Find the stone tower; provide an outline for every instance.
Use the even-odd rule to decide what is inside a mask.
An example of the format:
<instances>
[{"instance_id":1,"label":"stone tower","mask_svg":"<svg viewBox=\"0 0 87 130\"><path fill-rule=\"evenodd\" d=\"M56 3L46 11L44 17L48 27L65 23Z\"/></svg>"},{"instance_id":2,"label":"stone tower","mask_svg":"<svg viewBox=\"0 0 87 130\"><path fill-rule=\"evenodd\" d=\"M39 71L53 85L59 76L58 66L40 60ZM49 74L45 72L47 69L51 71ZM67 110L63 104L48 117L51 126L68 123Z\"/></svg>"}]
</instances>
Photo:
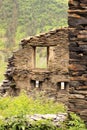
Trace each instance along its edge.
<instances>
[{"instance_id":1,"label":"stone tower","mask_svg":"<svg viewBox=\"0 0 87 130\"><path fill-rule=\"evenodd\" d=\"M69 40L70 46L69 44L70 58L69 63L70 63L69 67L70 77L70 89L69 108L72 111L78 114L83 119L87 122L87 0L69 0L69 9L68 13L69 13L68 19L69 29L70 27L69 34Z\"/></svg>"}]
</instances>

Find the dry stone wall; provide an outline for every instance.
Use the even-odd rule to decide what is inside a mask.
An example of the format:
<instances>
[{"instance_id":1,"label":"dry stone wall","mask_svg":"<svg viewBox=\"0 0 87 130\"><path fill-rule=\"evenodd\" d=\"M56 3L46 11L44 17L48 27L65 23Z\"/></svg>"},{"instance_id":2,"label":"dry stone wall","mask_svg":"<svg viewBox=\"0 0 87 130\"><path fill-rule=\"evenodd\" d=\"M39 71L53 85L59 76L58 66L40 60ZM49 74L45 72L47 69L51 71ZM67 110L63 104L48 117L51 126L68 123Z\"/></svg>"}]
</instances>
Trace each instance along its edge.
<instances>
[{"instance_id":1,"label":"dry stone wall","mask_svg":"<svg viewBox=\"0 0 87 130\"><path fill-rule=\"evenodd\" d=\"M70 91L69 106L70 110L75 112L79 115L87 122L87 0L69 0L69 10L68 23L70 28L69 33L69 41L70 43L69 48L70 54L70 58L69 62L70 62L69 68L70 76Z\"/></svg>"},{"instance_id":2,"label":"dry stone wall","mask_svg":"<svg viewBox=\"0 0 87 130\"><path fill-rule=\"evenodd\" d=\"M68 44L68 29L66 28L62 29L59 29L53 30L49 32L44 34L40 34L39 36L35 36L22 40L20 45L20 49L17 51L13 52L13 56L12 57L8 59L8 66L7 71L5 75L6 76L6 80L4 80L2 87L3 92L4 92L8 91L5 89L8 89L10 94L14 95L18 93L23 89L27 91L29 95L33 95L37 92L36 91L45 93L46 96L65 102L63 103L67 103L68 99L68 84L69 80L68 71L68 63L69 57ZM35 65L36 47L47 47L48 52L47 53L47 68L43 69L44 68L36 68ZM64 82L65 86L65 87L62 91L61 88L61 82ZM37 89L36 86L36 81L39 81L39 86Z\"/></svg>"}]
</instances>

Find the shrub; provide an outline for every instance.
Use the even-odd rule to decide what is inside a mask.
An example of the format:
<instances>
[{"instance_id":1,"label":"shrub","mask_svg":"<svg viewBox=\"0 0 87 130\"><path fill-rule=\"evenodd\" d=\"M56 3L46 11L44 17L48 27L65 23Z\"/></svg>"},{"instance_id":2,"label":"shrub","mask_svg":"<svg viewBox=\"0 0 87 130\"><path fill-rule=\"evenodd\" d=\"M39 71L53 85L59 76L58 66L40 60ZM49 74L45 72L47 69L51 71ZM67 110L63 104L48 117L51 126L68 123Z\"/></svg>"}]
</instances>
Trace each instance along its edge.
<instances>
[{"instance_id":1,"label":"shrub","mask_svg":"<svg viewBox=\"0 0 87 130\"><path fill-rule=\"evenodd\" d=\"M70 113L68 121L66 124L68 130L87 130L87 129L85 125L83 120L81 120L81 118L74 113Z\"/></svg>"},{"instance_id":2,"label":"shrub","mask_svg":"<svg viewBox=\"0 0 87 130\"><path fill-rule=\"evenodd\" d=\"M62 130L58 128L57 129L57 125L56 127L53 123L52 125L52 121L48 120L43 120L32 122L28 120L24 117L20 116L20 117L11 118L4 120L4 121L0 126L0 130Z\"/></svg>"}]
</instances>

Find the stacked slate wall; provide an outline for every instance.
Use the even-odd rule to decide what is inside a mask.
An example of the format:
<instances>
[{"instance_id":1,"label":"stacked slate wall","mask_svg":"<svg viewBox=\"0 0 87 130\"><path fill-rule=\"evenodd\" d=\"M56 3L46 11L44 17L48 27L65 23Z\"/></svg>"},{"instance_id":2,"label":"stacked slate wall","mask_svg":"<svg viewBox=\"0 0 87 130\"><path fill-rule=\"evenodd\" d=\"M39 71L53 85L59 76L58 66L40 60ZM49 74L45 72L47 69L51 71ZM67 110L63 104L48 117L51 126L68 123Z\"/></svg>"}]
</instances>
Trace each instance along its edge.
<instances>
[{"instance_id":1,"label":"stacked slate wall","mask_svg":"<svg viewBox=\"0 0 87 130\"><path fill-rule=\"evenodd\" d=\"M70 57L69 63L70 62L69 68L70 76L70 88L69 93L70 91L69 105L69 109L74 112L75 112L79 115L87 122L87 0L69 0L69 9L68 13L69 13L68 19L69 29L70 27L69 34L69 40L70 44L69 47L70 55L69 53Z\"/></svg>"},{"instance_id":2,"label":"stacked slate wall","mask_svg":"<svg viewBox=\"0 0 87 130\"><path fill-rule=\"evenodd\" d=\"M64 102L66 105L68 101L68 87L69 81L68 64L69 58L68 43L69 45L68 38L68 29L66 28L62 28L64 29L59 29L53 30L47 33L41 34L38 36L33 36L29 38L22 40L20 45L20 49L17 51L13 52L13 55L10 59L9 57L7 71L5 74L6 78L7 79L3 81L2 88L2 92L4 93L9 92L9 94L13 95L17 95L22 89L26 90L29 95L34 96L35 96L37 92L41 92L45 94L44 95L54 99L58 101ZM35 61L36 51L35 51L37 47L44 47L48 48L47 64L47 68L36 68L35 65ZM64 82L65 84L65 85L64 89L61 89L61 82ZM39 86L37 89L36 85L36 81L39 81Z\"/></svg>"}]
</instances>

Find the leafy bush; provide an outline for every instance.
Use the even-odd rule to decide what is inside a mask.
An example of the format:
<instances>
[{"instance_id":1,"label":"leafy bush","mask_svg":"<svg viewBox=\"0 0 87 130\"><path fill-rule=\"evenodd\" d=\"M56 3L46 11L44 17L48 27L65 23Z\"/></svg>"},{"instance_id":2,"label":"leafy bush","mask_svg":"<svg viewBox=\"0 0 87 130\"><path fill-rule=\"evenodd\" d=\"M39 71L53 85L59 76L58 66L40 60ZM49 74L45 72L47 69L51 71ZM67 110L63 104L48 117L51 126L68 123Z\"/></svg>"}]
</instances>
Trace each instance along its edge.
<instances>
[{"instance_id":1,"label":"leafy bush","mask_svg":"<svg viewBox=\"0 0 87 130\"><path fill-rule=\"evenodd\" d=\"M8 118L10 119L4 120L4 121L0 126L0 130L60 130L60 129L56 127L58 126L56 126L49 120L43 120L32 122L28 120L24 117L20 116L21 117L12 118Z\"/></svg>"},{"instance_id":2,"label":"leafy bush","mask_svg":"<svg viewBox=\"0 0 87 130\"><path fill-rule=\"evenodd\" d=\"M87 130L87 129L85 125L83 120L81 120L81 118L75 114L74 113L70 113L68 121L66 124L67 128L67 130Z\"/></svg>"}]
</instances>

